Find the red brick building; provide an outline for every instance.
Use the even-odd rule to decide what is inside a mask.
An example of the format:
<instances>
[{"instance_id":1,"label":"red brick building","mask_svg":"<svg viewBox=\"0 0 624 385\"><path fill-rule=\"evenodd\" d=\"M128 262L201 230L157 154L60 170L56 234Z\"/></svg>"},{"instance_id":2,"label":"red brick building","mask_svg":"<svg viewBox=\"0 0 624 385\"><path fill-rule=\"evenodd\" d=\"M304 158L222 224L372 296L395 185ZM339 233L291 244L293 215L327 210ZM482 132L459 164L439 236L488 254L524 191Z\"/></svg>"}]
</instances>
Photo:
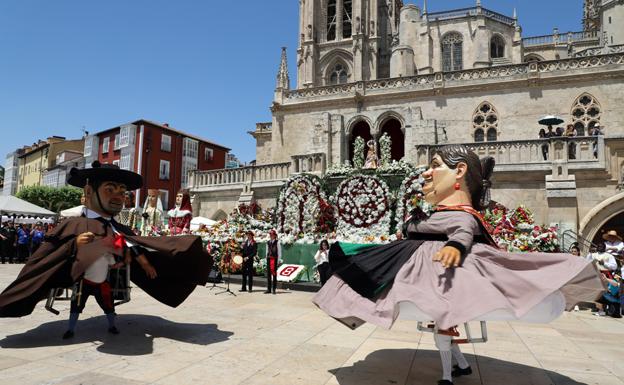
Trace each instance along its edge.
<instances>
[{"instance_id":1,"label":"red brick building","mask_svg":"<svg viewBox=\"0 0 624 385\"><path fill-rule=\"evenodd\" d=\"M229 148L183 132L175 129L166 124L161 124L142 119L131 123L125 124L90 135L85 140L85 156L86 164L90 165L92 161L98 160L102 163L117 164L121 168L133 171L142 175L144 179L144 187L137 192L139 205L143 205L147 194L147 189L160 189L164 210L173 207L178 189L186 187L188 180L188 172L192 170L208 170L225 168L226 158Z\"/></svg>"}]
</instances>

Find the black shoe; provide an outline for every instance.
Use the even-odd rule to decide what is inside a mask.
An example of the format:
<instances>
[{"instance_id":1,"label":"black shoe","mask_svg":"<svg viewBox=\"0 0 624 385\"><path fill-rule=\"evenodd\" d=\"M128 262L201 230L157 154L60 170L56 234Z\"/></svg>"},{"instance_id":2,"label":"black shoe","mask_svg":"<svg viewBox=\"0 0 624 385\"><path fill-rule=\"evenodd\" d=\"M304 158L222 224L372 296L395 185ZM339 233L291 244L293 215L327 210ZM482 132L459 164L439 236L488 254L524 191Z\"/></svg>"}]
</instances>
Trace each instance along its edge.
<instances>
[{"instance_id":1,"label":"black shoe","mask_svg":"<svg viewBox=\"0 0 624 385\"><path fill-rule=\"evenodd\" d=\"M265 293L263 294L269 294L272 292L268 290L263 292Z\"/></svg>"},{"instance_id":2,"label":"black shoe","mask_svg":"<svg viewBox=\"0 0 624 385\"><path fill-rule=\"evenodd\" d=\"M109 333L116 335L120 334L120 332L114 325L112 328L111 326L108 330Z\"/></svg>"},{"instance_id":3,"label":"black shoe","mask_svg":"<svg viewBox=\"0 0 624 385\"><path fill-rule=\"evenodd\" d=\"M437 384L440 385L453 385L453 382L448 380L446 380L442 379L444 380L439 380Z\"/></svg>"},{"instance_id":4,"label":"black shoe","mask_svg":"<svg viewBox=\"0 0 624 385\"><path fill-rule=\"evenodd\" d=\"M275 295L276 293L276 291L273 291L272 294Z\"/></svg>"},{"instance_id":5,"label":"black shoe","mask_svg":"<svg viewBox=\"0 0 624 385\"><path fill-rule=\"evenodd\" d=\"M74 332L69 330L63 334L62 339L66 340L74 337Z\"/></svg>"},{"instance_id":6,"label":"black shoe","mask_svg":"<svg viewBox=\"0 0 624 385\"><path fill-rule=\"evenodd\" d=\"M467 366L469 367L463 369L458 366L459 365L454 365L453 368L451 375L454 377L458 377L460 376L473 374L470 366Z\"/></svg>"},{"instance_id":7,"label":"black shoe","mask_svg":"<svg viewBox=\"0 0 624 385\"><path fill-rule=\"evenodd\" d=\"M239 292L244 292L248 291L244 288L240 289L239 288Z\"/></svg>"},{"instance_id":8,"label":"black shoe","mask_svg":"<svg viewBox=\"0 0 624 385\"><path fill-rule=\"evenodd\" d=\"M251 293L252 293L252 289L249 289L248 292Z\"/></svg>"}]
</instances>

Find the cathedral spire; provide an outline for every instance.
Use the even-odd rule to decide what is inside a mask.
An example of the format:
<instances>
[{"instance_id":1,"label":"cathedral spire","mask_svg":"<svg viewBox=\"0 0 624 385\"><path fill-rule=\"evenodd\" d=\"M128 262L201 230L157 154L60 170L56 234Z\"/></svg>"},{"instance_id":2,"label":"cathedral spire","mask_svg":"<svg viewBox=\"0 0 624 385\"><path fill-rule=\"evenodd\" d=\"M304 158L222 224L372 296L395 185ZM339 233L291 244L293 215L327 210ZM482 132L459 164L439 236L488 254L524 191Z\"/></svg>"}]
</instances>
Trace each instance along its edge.
<instances>
[{"instance_id":1,"label":"cathedral spire","mask_svg":"<svg viewBox=\"0 0 624 385\"><path fill-rule=\"evenodd\" d=\"M423 0L423 6L422 11L423 15L426 14L427 14L427 0Z\"/></svg>"},{"instance_id":2,"label":"cathedral spire","mask_svg":"<svg viewBox=\"0 0 624 385\"><path fill-rule=\"evenodd\" d=\"M276 90L290 90L290 81L288 71L287 56L286 47L282 47L282 50L280 66L277 76L277 81Z\"/></svg>"}]
</instances>

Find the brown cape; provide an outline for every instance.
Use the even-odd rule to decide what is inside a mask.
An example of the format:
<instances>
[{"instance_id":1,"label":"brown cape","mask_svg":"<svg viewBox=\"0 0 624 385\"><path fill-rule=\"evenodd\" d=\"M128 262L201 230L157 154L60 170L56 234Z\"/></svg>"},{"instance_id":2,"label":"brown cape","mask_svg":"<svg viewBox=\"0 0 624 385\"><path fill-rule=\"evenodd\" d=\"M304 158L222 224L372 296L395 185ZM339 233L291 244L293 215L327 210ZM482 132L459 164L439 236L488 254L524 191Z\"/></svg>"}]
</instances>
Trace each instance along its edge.
<instances>
[{"instance_id":1,"label":"brown cape","mask_svg":"<svg viewBox=\"0 0 624 385\"><path fill-rule=\"evenodd\" d=\"M69 287L80 278L91 264L104 253L113 250L112 230L99 220L81 217L67 219L46 235L45 240L28 261L15 280L0 295L0 317L21 317L31 313L38 302L46 298L51 288ZM201 238L194 236L164 237L148 237L134 236L132 231L128 227L115 223L115 229L125 235L127 240L148 249L146 256L157 271L158 276L154 279L149 279L134 258L131 265L131 281L158 301L176 308L188 297L197 285L205 285L212 263L212 257L203 249ZM75 244L76 236L88 230L96 235L96 241L84 248L77 255Z\"/></svg>"}]
</instances>

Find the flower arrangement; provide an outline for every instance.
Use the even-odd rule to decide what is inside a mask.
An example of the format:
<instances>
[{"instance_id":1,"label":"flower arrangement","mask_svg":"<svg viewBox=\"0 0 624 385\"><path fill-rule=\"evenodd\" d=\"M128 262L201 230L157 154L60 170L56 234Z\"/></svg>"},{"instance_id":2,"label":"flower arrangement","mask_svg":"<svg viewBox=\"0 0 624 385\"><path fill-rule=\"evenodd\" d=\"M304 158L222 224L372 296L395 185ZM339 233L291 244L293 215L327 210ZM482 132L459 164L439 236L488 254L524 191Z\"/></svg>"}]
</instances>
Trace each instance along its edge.
<instances>
[{"instance_id":1,"label":"flower arrangement","mask_svg":"<svg viewBox=\"0 0 624 385\"><path fill-rule=\"evenodd\" d=\"M364 150L366 145L365 140L359 136L354 140L353 165L355 169L361 169L364 165L365 158L364 154Z\"/></svg>"},{"instance_id":2,"label":"flower arrangement","mask_svg":"<svg viewBox=\"0 0 624 385\"><path fill-rule=\"evenodd\" d=\"M278 221L277 231L281 233L300 234L313 233L317 231L319 220L322 216L321 201L325 201L324 193L322 191L319 178L315 176L302 174L291 177L282 188L278 200L277 210L279 214ZM325 208L326 212L323 214L327 215L327 208Z\"/></svg>"},{"instance_id":3,"label":"flower arrangement","mask_svg":"<svg viewBox=\"0 0 624 385\"><path fill-rule=\"evenodd\" d=\"M355 170L351 165L350 161L346 160L344 164L332 164L327 170L325 174L327 176L331 177L336 176L340 176L349 175L355 172Z\"/></svg>"},{"instance_id":4,"label":"flower arrangement","mask_svg":"<svg viewBox=\"0 0 624 385\"><path fill-rule=\"evenodd\" d=\"M391 151L392 141L389 135L385 131L380 138L379 141L381 157L380 162L382 168L387 166L390 164L391 156Z\"/></svg>"},{"instance_id":5,"label":"flower arrangement","mask_svg":"<svg viewBox=\"0 0 624 385\"><path fill-rule=\"evenodd\" d=\"M397 195L397 207L395 216L396 226L397 229L401 229L406 218L412 210L418 207L427 213L431 211L431 205L430 205L422 199L422 185L424 184L424 180L421 174L426 170L423 166L414 170L407 175L402 182Z\"/></svg>"},{"instance_id":6,"label":"flower arrangement","mask_svg":"<svg viewBox=\"0 0 624 385\"><path fill-rule=\"evenodd\" d=\"M373 237L372 239L381 235L388 236L390 228L392 198L387 184L376 176L368 175L360 175L346 179L339 185L335 195L335 199L337 211L337 234L348 239L361 239Z\"/></svg>"},{"instance_id":7,"label":"flower arrangement","mask_svg":"<svg viewBox=\"0 0 624 385\"><path fill-rule=\"evenodd\" d=\"M412 164L404 160L404 158L398 161L393 160L384 165L383 163L380 168L376 169L378 174L408 174L412 172L416 169Z\"/></svg>"},{"instance_id":8,"label":"flower arrangement","mask_svg":"<svg viewBox=\"0 0 624 385\"><path fill-rule=\"evenodd\" d=\"M559 252L559 242L557 234L558 230L556 226L543 226L535 225L532 212L529 209L522 205L511 211L502 205L498 204L492 208L485 211L484 219L494 228L492 236L500 247L512 252Z\"/></svg>"}]
</instances>

